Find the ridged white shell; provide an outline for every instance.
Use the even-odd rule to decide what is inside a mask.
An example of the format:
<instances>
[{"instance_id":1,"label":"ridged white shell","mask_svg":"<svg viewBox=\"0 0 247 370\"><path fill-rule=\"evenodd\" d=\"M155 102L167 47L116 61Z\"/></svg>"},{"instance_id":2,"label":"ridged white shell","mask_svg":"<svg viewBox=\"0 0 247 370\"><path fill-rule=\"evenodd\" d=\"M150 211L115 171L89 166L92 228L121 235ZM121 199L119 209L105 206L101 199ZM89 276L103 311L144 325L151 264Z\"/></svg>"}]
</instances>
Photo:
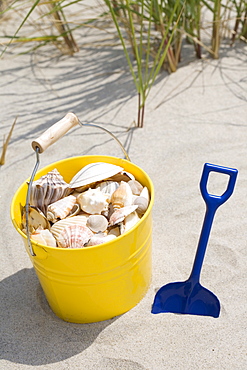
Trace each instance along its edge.
<instances>
[{"instance_id":1,"label":"ridged white shell","mask_svg":"<svg viewBox=\"0 0 247 370\"><path fill-rule=\"evenodd\" d=\"M76 216L75 216L58 221L55 223L53 225L50 230L54 236L54 237L58 238L62 231L66 226L75 225L81 225L86 226L87 220L89 216L87 215L78 215Z\"/></svg>"},{"instance_id":2,"label":"ridged white shell","mask_svg":"<svg viewBox=\"0 0 247 370\"><path fill-rule=\"evenodd\" d=\"M69 185L70 188L76 188L94 183L95 182L104 180L118 173L123 170L123 168L109 163L99 162L95 162L97 163L92 163L87 165L80 170L72 179Z\"/></svg>"},{"instance_id":3,"label":"ridged white shell","mask_svg":"<svg viewBox=\"0 0 247 370\"><path fill-rule=\"evenodd\" d=\"M36 231L31 234L31 239L34 241L44 245L52 247L56 247L56 240L52 234L48 229L44 229L38 228Z\"/></svg>"},{"instance_id":4,"label":"ridged white shell","mask_svg":"<svg viewBox=\"0 0 247 370\"><path fill-rule=\"evenodd\" d=\"M59 236L58 235L57 241L58 247L63 248L83 248L84 246L89 240L93 235L92 231L86 226L82 225L69 225L64 228Z\"/></svg>"},{"instance_id":5,"label":"ridged white shell","mask_svg":"<svg viewBox=\"0 0 247 370\"><path fill-rule=\"evenodd\" d=\"M72 195L63 198L47 206L47 219L52 222L56 222L59 219L63 219L67 217L69 215L76 203L76 197Z\"/></svg>"},{"instance_id":6,"label":"ridged white shell","mask_svg":"<svg viewBox=\"0 0 247 370\"><path fill-rule=\"evenodd\" d=\"M77 196L77 201L80 205L82 210L87 213L92 214L99 214L108 207L107 196L100 191L100 188L92 189L91 188Z\"/></svg>"}]
</instances>

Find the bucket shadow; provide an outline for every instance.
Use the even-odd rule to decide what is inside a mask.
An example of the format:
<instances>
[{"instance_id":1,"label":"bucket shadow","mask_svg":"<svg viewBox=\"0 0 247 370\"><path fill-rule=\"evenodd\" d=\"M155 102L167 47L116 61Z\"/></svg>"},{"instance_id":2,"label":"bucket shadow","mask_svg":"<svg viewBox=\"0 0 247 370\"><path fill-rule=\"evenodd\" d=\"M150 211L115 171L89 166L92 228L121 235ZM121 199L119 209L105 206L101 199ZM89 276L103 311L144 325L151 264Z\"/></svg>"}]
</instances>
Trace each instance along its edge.
<instances>
[{"instance_id":1,"label":"bucket shadow","mask_svg":"<svg viewBox=\"0 0 247 370\"><path fill-rule=\"evenodd\" d=\"M90 346L101 332L109 325L115 321L117 317L109 320L96 323L86 324L79 324L67 323L57 318L50 308L44 295L33 268L29 269L26 268L21 270L5 279L0 283L1 308L1 342L0 349L2 358L15 363L25 364L35 366L58 362L71 357L83 351Z\"/></svg>"}]
</instances>

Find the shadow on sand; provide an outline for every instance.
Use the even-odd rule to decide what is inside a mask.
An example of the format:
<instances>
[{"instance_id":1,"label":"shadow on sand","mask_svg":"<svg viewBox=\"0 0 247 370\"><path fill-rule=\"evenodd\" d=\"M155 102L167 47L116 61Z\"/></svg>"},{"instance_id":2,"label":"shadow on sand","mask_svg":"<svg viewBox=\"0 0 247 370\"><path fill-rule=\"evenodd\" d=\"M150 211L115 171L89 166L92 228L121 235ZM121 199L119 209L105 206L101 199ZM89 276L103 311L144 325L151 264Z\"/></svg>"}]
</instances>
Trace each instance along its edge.
<instances>
[{"instance_id":1,"label":"shadow on sand","mask_svg":"<svg viewBox=\"0 0 247 370\"><path fill-rule=\"evenodd\" d=\"M1 308L1 342L1 358L5 359L11 362L36 366L58 362L76 355L82 352L90 346L104 329L115 321L117 317L109 320L96 323L86 324L79 324L67 323L57 318L50 308L44 295L35 273L33 269L26 268L19 271L3 280L0 284Z\"/></svg>"}]
</instances>

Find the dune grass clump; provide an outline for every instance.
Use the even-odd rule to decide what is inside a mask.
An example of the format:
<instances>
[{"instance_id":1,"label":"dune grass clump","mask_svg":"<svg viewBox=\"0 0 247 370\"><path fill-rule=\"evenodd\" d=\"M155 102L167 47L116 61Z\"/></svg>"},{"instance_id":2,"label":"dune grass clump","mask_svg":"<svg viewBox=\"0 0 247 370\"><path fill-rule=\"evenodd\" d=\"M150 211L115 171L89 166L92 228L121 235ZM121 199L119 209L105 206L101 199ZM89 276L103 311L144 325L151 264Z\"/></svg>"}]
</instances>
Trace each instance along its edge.
<instances>
[{"instance_id":1,"label":"dune grass clump","mask_svg":"<svg viewBox=\"0 0 247 370\"><path fill-rule=\"evenodd\" d=\"M99 6L85 4L84 0L28 0L24 1L12 0L0 0L0 25L13 14L18 24L14 34L0 34L0 48L2 45L2 56L8 47L15 45L32 44L31 48L23 52L31 52L49 43L53 43L62 53L72 55L78 51L82 42L82 37L77 35L77 30L82 27L92 27L111 35L111 42L116 45L121 44L137 91L138 101L137 126L143 128L146 101L150 91L161 69L165 69L170 73L176 72L183 55L183 50L187 43L193 44L196 58L205 58L208 54L217 60L220 56L222 41L227 39L231 47L238 39L247 43L247 0L98 0ZM98 42L91 42L91 47L97 47ZM88 8L90 16L86 16Z\"/></svg>"}]
</instances>

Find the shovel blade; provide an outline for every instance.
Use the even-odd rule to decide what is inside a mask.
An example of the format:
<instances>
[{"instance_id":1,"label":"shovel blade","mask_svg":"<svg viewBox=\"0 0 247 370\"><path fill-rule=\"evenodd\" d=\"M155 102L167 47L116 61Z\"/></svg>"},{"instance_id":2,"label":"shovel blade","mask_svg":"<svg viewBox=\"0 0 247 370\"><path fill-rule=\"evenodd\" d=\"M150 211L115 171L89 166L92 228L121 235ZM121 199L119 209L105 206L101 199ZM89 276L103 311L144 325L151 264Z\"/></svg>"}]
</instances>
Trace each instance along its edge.
<instances>
[{"instance_id":1,"label":"shovel blade","mask_svg":"<svg viewBox=\"0 0 247 370\"><path fill-rule=\"evenodd\" d=\"M163 312L169 312L182 314L201 315L206 316L219 317L220 311L220 303L218 299L212 292L200 285L200 283L193 284L190 280L186 280L188 281L182 282L171 283L160 288L156 294L152 308L151 312L155 314Z\"/></svg>"}]
</instances>

